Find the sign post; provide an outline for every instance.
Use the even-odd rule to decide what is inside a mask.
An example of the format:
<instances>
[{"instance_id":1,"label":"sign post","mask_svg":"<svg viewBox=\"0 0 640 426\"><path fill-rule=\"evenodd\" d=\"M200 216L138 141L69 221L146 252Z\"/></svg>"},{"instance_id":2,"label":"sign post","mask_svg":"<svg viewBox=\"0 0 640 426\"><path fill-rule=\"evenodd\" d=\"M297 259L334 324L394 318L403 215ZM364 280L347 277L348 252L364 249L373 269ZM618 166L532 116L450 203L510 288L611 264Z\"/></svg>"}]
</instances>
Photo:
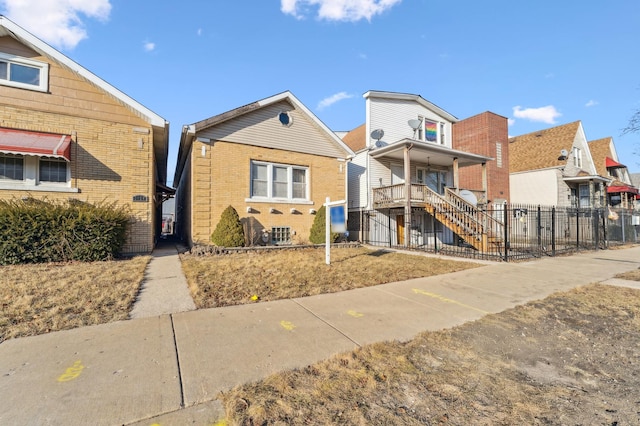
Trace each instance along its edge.
<instances>
[{"instance_id":1,"label":"sign post","mask_svg":"<svg viewBox=\"0 0 640 426\"><path fill-rule=\"evenodd\" d=\"M346 200L335 201L331 202L330 197L326 197L326 203L323 205L326 207L325 212L325 263L330 266L330 247L331 231L342 233L346 232L345 209Z\"/></svg>"}]
</instances>

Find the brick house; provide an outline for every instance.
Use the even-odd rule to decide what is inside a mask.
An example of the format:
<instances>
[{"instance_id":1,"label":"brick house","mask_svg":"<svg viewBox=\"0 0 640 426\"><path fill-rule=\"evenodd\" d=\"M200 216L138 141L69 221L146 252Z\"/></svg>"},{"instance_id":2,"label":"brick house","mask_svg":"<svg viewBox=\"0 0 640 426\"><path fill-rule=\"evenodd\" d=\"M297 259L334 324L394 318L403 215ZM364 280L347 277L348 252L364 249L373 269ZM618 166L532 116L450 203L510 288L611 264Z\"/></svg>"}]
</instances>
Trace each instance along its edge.
<instances>
[{"instance_id":1,"label":"brick house","mask_svg":"<svg viewBox=\"0 0 640 426\"><path fill-rule=\"evenodd\" d=\"M510 201L509 188L509 150L508 119L488 111L456 122L452 126L453 135L452 144L453 148L461 151L470 152L493 158L486 163L486 176L483 176L482 165L477 165L459 169L459 186L480 194L483 187L486 187L486 198L490 206L498 206Z\"/></svg>"},{"instance_id":2,"label":"brick house","mask_svg":"<svg viewBox=\"0 0 640 426\"><path fill-rule=\"evenodd\" d=\"M129 206L133 217L123 252L128 253L150 252L159 233L162 199L171 189L166 187L169 123L159 116L6 18L0 15L0 199L31 197L53 199L75 199L91 202L107 201Z\"/></svg>"},{"instance_id":3,"label":"brick house","mask_svg":"<svg viewBox=\"0 0 640 426\"><path fill-rule=\"evenodd\" d=\"M181 136L174 182L176 188L176 233L187 244L211 244L210 238L225 208L230 205L236 209L244 226L247 245L304 243L308 241L315 214L329 196L331 200L347 199L347 164L354 153L291 93L287 91L183 127Z\"/></svg>"}]
</instances>

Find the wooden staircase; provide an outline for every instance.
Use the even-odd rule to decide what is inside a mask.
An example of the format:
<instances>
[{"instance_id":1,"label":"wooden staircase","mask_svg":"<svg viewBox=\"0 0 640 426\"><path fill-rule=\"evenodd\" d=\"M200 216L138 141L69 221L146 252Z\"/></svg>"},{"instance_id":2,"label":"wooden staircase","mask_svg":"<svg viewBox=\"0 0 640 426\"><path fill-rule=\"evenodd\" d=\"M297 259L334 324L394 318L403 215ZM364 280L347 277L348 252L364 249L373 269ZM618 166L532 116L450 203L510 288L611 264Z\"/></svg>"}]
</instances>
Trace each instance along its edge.
<instances>
[{"instance_id":1,"label":"wooden staircase","mask_svg":"<svg viewBox=\"0 0 640 426\"><path fill-rule=\"evenodd\" d=\"M425 204L425 210L448 228L454 232L467 243L476 249L483 252L489 251L490 247L501 246L504 225L488 214L467 201L447 187L443 196L425 186L421 188L423 200Z\"/></svg>"}]
</instances>

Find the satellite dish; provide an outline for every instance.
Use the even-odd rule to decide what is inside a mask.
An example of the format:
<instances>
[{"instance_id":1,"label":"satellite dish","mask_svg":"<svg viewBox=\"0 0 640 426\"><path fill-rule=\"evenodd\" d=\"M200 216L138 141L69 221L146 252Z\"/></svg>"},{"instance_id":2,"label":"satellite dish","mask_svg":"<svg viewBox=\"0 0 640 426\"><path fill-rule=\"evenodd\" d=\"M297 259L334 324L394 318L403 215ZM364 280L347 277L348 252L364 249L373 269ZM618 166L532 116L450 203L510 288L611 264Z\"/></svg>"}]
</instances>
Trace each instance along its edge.
<instances>
[{"instance_id":1,"label":"satellite dish","mask_svg":"<svg viewBox=\"0 0 640 426\"><path fill-rule=\"evenodd\" d=\"M421 120L416 119L412 119L408 121L408 125L415 131L419 128L421 124Z\"/></svg>"},{"instance_id":2,"label":"satellite dish","mask_svg":"<svg viewBox=\"0 0 640 426\"><path fill-rule=\"evenodd\" d=\"M377 140L377 141L381 140L384 135L384 131L381 129L376 129L371 132L371 138Z\"/></svg>"},{"instance_id":3,"label":"satellite dish","mask_svg":"<svg viewBox=\"0 0 640 426\"><path fill-rule=\"evenodd\" d=\"M560 158L559 156L558 160L566 160L568 156L568 151L566 149L562 149L560 152Z\"/></svg>"},{"instance_id":4,"label":"satellite dish","mask_svg":"<svg viewBox=\"0 0 640 426\"><path fill-rule=\"evenodd\" d=\"M474 193L468 190L460 190L459 195L462 198L470 204L474 205L472 206L477 206L477 198Z\"/></svg>"}]
</instances>

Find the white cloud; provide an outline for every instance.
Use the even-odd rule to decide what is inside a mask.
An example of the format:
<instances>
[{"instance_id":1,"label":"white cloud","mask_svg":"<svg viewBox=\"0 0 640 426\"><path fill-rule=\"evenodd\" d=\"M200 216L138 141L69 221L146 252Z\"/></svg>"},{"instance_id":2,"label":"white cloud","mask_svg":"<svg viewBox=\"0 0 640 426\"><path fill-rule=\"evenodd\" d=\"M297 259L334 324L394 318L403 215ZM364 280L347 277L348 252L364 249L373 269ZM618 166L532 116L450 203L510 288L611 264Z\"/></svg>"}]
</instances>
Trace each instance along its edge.
<instances>
[{"instance_id":1,"label":"white cloud","mask_svg":"<svg viewBox=\"0 0 640 426\"><path fill-rule=\"evenodd\" d=\"M202 35L202 30L200 27L197 31L197 35L200 36Z\"/></svg>"},{"instance_id":2,"label":"white cloud","mask_svg":"<svg viewBox=\"0 0 640 426\"><path fill-rule=\"evenodd\" d=\"M556 124L556 118L560 117L562 114L556 110L556 108L552 105L536 108L527 108L523 109L521 106L517 106L513 107L513 111L514 117L536 122L541 122L549 124Z\"/></svg>"},{"instance_id":3,"label":"white cloud","mask_svg":"<svg viewBox=\"0 0 640 426\"><path fill-rule=\"evenodd\" d=\"M589 100L585 105L585 107L590 107L595 106L599 104L600 103L594 100Z\"/></svg>"},{"instance_id":4,"label":"white cloud","mask_svg":"<svg viewBox=\"0 0 640 426\"><path fill-rule=\"evenodd\" d=\"M154 50L155 48L155 43L146 41L145 43L144 41L144 50L148 52L150 52Z\"/></svg>"},{"instance_id":5,"label":"white cloud","mask_svg":"<svg viewBox=\"0 0 640 426\"><path fill-rule=\"evenodd\" d=\"M354 96L349 94L345 92L340 92L335 94L320 101L317 107L318 110L322 110L342 100L351 98Z\"/></svg>"},{"instance_id":6,"label":"white cloud","mask_svg":"<svg viewBox=\"0 0 640 426\"><path fill-rule=\"evenodd\" d=\"M516 120L512 118L509 118L508 121L508 126L513 126L515 124Z\"/></svg>"},{"instance_id":7,"label":"white cloud","mask_svg":"<svg viewBox=\"0 0 640 426\"><path fill-rule=\"evenodd\" d=\"M332 21L349 21L354 22L363 19L370 21L372 17L383 13L403 0L281 0L281 12L291 15L298 19L302 19L307 15L311 13L309 9L317 8L317 14L318 18Z\"/></svg>"},{"instance_id":8,"label":"white cloud","mask_svg":"<svg viewBox=\"0 0 640 426\"><path fill-rule=\"evenodd\" d=\"M79 42L88 37L81 16L106 21L111 11L111 4L108 0L0 0L0 12L19 25L51 45L64 49L73 49Z\"/></svg>"}]
</instances>

